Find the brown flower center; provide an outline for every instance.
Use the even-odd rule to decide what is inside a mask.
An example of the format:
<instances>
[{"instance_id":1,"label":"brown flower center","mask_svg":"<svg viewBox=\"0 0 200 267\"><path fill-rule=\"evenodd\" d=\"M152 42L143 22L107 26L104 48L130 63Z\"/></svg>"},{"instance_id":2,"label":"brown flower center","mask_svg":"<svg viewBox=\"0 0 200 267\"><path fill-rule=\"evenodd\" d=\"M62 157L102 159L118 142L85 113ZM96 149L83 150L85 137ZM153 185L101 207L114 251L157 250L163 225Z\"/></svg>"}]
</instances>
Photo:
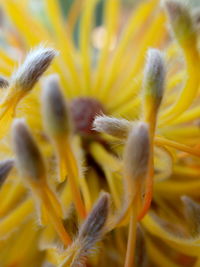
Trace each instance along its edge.
<instances>
[{"instance_id":1,"label":"brown flower center","mask_svg":"<svg viewBox=\"0 0 200 267\"><path fill-rule=\"evenodd\" d=\"M75 130L75 132L81 135L86 136L95 134L95 130L92 130L92 125L95 117L98 115L102 114L104 110L101 104L98 100L88 97L80 97L72 100L70 108L71 108L71 112Z\"/></svg>"}]
</instances>

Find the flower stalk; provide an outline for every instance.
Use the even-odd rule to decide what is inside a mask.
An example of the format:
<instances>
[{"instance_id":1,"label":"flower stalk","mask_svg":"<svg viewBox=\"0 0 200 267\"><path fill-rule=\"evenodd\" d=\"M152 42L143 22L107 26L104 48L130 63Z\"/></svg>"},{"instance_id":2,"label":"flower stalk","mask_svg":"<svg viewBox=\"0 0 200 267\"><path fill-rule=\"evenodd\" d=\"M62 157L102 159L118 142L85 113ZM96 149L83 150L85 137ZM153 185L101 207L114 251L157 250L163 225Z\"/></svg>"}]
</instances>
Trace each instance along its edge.
<instances>
[{"instance_id":1,"label":"flower stalk","mask_svg":"<svg viewBox=\"0 0 200 267\"><path fill-rule=\"evenodd\" d=\"M125 187L126 197L131 200L130 202L132 206L131 208L130 217L127 252L126 253L125 267L129 267L134 266L135 257L134 252L135 252L136 234L137 224L138 218L138 213L140 209L142 197L143 189L146 183L148 172L148 168L150 157L150 139L148 125L144 123L138 123L130 133L125 147L124 158L124 163Z\"/></svg>"}]
</instances>

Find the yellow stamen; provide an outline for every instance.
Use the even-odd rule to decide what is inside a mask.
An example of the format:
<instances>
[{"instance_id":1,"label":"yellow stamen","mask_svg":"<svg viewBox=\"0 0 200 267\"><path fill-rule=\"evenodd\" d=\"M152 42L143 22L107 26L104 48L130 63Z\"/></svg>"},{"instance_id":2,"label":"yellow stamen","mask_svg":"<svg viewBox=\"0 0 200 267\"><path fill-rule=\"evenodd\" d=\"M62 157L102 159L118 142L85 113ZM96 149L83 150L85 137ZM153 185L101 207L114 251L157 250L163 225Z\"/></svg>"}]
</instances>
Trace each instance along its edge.
<instances>
[{"instance_id":1,"label":"yellow stamen","mask_svg":"<svg viewBox=\"0 0 200 267\"><path fill-rule=\"evenodd\" d=\"M68 175L68 179L69 185L71 189L72 193L72 197L74 201L77 211L81 218L84 218L86 215L85 207L83 202L82 199L79 188L78 181L79 176L79 172L75 157L70 144L68 140L65 139L60 142L57 143L57 146L60 147L60 151L62 151L62 156L65 162Z\"/></svg>"},{"instance_id":2,"label":"yellow stamen","mask_svg":"<svg viewBox=\"0 0 200 267\"><path fill-rule=\"evenodd\" d=\"M61 220L58 215L59 210L58 212L56 209L55 204L50 198L49 189L47 190L48 189L37 188L36 193L40 198L41 199L44 206L49 219L54 227L60 238L64 244L66 246L67 246L71 243L71 239L69 235L65 229ZM51 192L51 196L52 198L52 194ZM46 193L47 191L48 193L48 194ZM54 204L54 205L52 204L53 202Z\"/></svg>"},{"instance_id":3,"label":"yellow stamen","mask_svg":"<svg viewBox=\"0 0 200 267\"><path fill-rule=\"evenodd\" d=\"M115 158L109 153L100 145L96 143L93 143L90 147L90 151L94 158L100 165L103 169L105 173L106 178L111 192L112 194L113 200L117 208L118 207L119 209L120 205L119 192L118 192L116 184L116 177L111 173L118 171L120 168L120 164L117 159L118 158Z\"/></svg>"},{"instance_id":4,"label":"yellow stamen","mask_svg":"<svg viewBox=\"0 0 200 267\"><path fill-rule=\"evenodd\" d=\"M130 216L129 230L128 237L128 242L126 254L126 258L124 267L132 267L136 264L134 264L135 258L135 252L136 240L137 222L138 203L138 197L140 196L135 196L135 198L133 202L134 203L134 207L132 208Z\"/></svg>"}]
</instances>

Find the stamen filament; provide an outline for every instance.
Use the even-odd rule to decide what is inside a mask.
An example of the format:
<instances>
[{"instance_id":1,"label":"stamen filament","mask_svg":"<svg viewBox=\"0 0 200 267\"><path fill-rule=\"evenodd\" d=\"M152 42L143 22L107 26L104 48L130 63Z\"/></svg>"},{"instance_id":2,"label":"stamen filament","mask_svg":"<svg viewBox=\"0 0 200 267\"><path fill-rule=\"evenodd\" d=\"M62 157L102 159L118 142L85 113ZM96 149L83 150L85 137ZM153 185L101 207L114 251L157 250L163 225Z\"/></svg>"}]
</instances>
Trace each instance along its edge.
<instances>
[{"instance_id":1,"label":"stamen filament","mask_svg":"<svg viewBox=\"0 0 200 267\"><path fill-rule=\"evenodd\" d=\"M64 161L66 165L66 168L68 173L68 177L69 185L71 189L72 193L72 197L74 201L75 206L77 210L77 211L81 218L85 218L86 216L86 212L85 208L80 192L77 180L79 176L79 173L78 168L74 154L68 140L66 140L66 139L61 141L60 143L58 139L57 142L58 140L57 146L61 148L59 149L62 150L62 156Z\"/></svg>"},{"instance_id":2,"label":"stamen filament","mask_svg":"<svg viewBox=\"0 0 200 267\"><path fill-rule=\"evenodd\" d=\"M48 187L50 186L45 186L43 190L44 190L45 193L48 197L51 203L57 214L57 217L58 215L61 219L63 216L63 214L62 207L54 192Z\"/></svg>"},{"instance_id":3,"label":"stamen filament","mask_svg":"<svg viewBox=\"0 0 200 267\"><path fill-rule=\"evenodd\" d=\"M133 200L134 207L132 207L130 219L129 229L128 238L128 243L127 247L126 258L124 267L134 267L135 255L136 239L137 223L137 219L138 201L139 197L138 194L137 194L134 201Z\"/></svg>"},{"instance_id":4,"label":"stamen filament","mask_svg":"<svg viewBox=\"0 0 200 267\"><path fill-rule=\"evenodd\" d=\"M41 189L37 189L37 194L39 194L41 200L45 208L45 210L49 218L50 221L51 219L51 222L60 238L64 244L66 246L67 246L72 242L70 237L63 225L61 218L59 218L58 213L54 206L53 206L48 194L46 194L46 190ZM49 190L48 191L49 193Z\"/></svg>"}]
</instances>

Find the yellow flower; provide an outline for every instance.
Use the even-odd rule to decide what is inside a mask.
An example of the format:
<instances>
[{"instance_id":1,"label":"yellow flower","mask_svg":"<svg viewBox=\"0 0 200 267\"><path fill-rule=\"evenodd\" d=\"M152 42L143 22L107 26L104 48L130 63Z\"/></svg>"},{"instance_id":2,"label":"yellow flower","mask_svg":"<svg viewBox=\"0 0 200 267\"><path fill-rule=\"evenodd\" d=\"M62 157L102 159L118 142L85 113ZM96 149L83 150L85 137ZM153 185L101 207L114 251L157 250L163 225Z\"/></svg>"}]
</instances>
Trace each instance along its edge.
<instances>
[{"instance_id":1,"label":"yellow flower","mask_svg":"<svg viewBox=\"0 0 200 267\"><path fill-rule=\"evenodd\" d=\"M99 0L74 0L65 22L57 0L42 0L42 17L29 6L30 1L2 0L2 44L0 48L0 59L1 72L0 83L2 100L0 104L0 159L0 217L0 263L2 267L21 266L46 266L51 263L55 266L193 266L200 267L200 257L199 190L200 186L199 173L200 168L199 135L199 99L200 61L198 43L197 18L199 12L192 16L192 8L177 0L164 0L161 8L159 0L138 1L132 12L124 8L120 0L106 0L104 5L102 26L95 27L95 13ZM78 42L74 41L74 33L78 29ZM165 24L170 25L171 38ZM123 16L128 16L124 23Z\"/></svg>"}]
</instances>

